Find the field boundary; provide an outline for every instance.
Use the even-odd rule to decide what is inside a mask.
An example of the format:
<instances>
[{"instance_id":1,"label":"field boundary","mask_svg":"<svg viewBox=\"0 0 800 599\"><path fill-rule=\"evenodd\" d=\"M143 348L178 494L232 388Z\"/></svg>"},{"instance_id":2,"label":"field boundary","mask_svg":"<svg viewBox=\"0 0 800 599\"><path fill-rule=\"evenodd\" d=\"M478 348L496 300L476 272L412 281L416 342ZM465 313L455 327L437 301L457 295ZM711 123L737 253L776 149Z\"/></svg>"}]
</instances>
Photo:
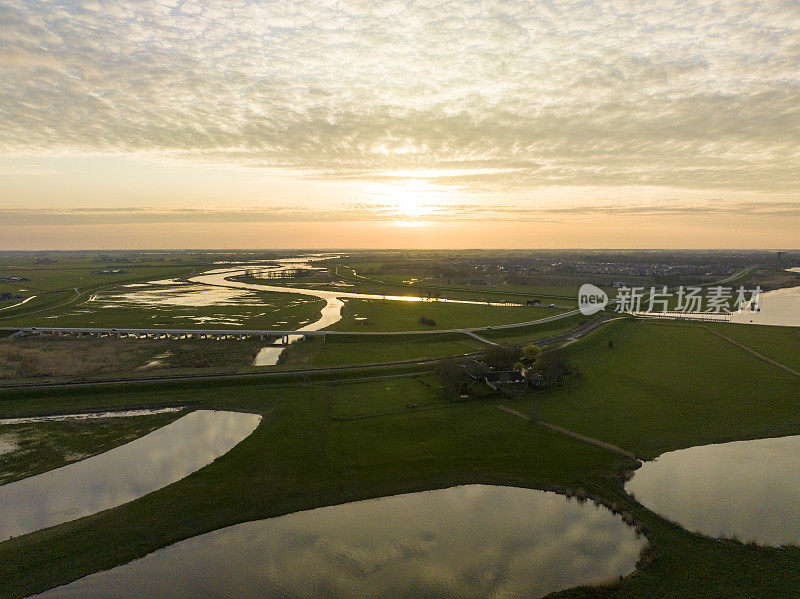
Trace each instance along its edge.
<instances>
[{"instance_id":1,"label":"field boundary","mask_svg":"<svg viewBox=\"0 0 800 599\"><path fill-rule=\"evenodd\" d=\"M641 461L635 454L610 443L572 431L563 427L545 421L537 420L532 420L531 417L499 403L496 407L502 411L514 416L544 427L552 431L582 442L605 450L623 457Z\"/></svg>"},{"instance_id":2,"label":"field boundary","mask_svg":"<svg viewBox=\"0 0 800 599\"><path fill-rule=\"evenodd\" d=\"M800 372L770 358L743 344L719 332L708 327L703 326L702 328L716 336L740 348L756 357L789 373L796 377L800 378Z\"/></svg>"}]
</instances>

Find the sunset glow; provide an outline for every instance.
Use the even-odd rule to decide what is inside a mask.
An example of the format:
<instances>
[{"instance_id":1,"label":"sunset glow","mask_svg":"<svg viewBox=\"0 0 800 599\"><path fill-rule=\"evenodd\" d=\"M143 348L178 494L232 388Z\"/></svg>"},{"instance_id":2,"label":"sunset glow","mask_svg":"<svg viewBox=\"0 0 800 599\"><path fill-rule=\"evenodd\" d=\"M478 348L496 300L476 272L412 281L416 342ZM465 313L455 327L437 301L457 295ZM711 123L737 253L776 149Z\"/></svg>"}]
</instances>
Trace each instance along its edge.
<instances>
[{"instance_id":1,"label":"sunset glow","mask_svg":"<svg viewBox=\"0 0 800 599\"><path fill-rule=\"evenodd\" d=\"M165 247L175 243L249 246L268 235L280 246L311 235L312 223L370 223L372 231L396 222L429 222L427 244L522 246L536 239L568 246L640 247L652 245L651 226L692 247L767 247L795 244L800 222L800 99L797 48L800 43L800 8L793 2L740 0L720 8L712 2L465 2L235 2L119 1L99 4L88 0L61 4L0 0L0 247L79 248L89 242L140 245L144 236ZM345 224L339 237L356 245L426 244L416 236L375 238ZM745 238L725 218L750 214L755 225ZM522 232L485 233L504 223L527 224ZM690 234L697 222L711 224L716 234ZM273 236L277 224L291 222L292 235ZM157 231L181 222L179 237Z\"/></svg>"}]
</instances>

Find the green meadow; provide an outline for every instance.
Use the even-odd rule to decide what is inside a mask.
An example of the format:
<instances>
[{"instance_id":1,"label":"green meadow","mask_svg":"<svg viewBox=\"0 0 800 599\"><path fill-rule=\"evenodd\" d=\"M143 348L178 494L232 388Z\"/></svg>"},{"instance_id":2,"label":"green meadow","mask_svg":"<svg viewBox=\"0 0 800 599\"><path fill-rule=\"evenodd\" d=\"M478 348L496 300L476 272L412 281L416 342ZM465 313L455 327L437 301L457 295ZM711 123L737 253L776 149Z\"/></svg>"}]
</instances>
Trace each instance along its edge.
<instances>
[{"instance_id":1,"label":"green meadow","mask_svg":"<svg viewBox=\"0 0 800 599\"><path fill-rule=\"evenodd\" d=\"M542 307L520 306L501 306L464 304L440 302L415 302L380 300L347 299L342 310L342 320L329 327L330 330L345 331L393 331L449 329L479 327L534 321L561 313L567 310Z\"/></svg>"},{"instance_id":2,"label":"green meadow","mask_svg":"<svg viewBox=\"0 0 800 599\"><path fill-rule=\"evenodd\" d=\"M797 391L800 379L722 339L697 324L651 322L627 319L611 322L569 348L582 376L564 388L515 402L520 410L534 409L539 418L617 445L649 460L666 451L696 445L742 439L779 436L800 433L800 414Z\"/></svg>"},{"instance_id":3,"label":"green meadow","mask_svg":"<svg viewBox=\"0 0 800 599\"><path fill-rule=\"evenodd\" d=\"M653 545L634 573L605 587L567 590L558 597L790 597L800 595L800 550L795 547L771 548L703 537L686 531L647 511L621 489L620 474L637 466L636 462L498 410L499 398L454 403L442 400L428 364L404 376L379 376L373 371L311 377L208 382L154 383L119 386L0 393L0 415L117 406L158 406L185 403L197 408L239 410L263 414L263 422L253 434L226 455L179 482L121 507L0 544L0 596L20 597L142 556L160 547L231 524L360 499L469 483L502 484L568 492L595 498L639 523ZM798 378L711 334L700 326L643 323L626 319L610 322L567 348L580 370L564 387L503 402L520 411L532 411L541 419L614 444L648 459L668 450L692 445L800 432L800 416L796 408Z\"/></svg>"}]
</instances>

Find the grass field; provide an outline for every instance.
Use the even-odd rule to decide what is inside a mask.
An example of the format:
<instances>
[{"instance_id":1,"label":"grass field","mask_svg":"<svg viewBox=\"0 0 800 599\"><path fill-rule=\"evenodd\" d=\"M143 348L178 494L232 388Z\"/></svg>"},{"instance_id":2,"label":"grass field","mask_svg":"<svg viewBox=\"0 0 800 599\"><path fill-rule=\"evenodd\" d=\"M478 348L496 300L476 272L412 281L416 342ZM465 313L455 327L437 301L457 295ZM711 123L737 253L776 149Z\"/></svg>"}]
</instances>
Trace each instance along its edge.
<instances>
[{"instance_id":1,"label":"grass field","mask_svg":"<svg viewBox=\"0 0 800 599\"><path fill-rule=\"evenodd\" d=\"M340 280L355 285L350 291L387 295L431 296L453 299L490 301L495 302L504 301L524 303L527 299L540 299L543 304L556 303L560 305L577 305L577 299L579 284L570 283L566 284L514 285L499 284L495 285L475 285L448 283L443 280L422 277L418 279L412 274L402 275L359 275L359 270L347 264L339 264L331 268Z\"/></svg>"},{"instance_id":2,"label":"grass field","mask_svg":"<svg viewBox=\"0 0 800 599\"><path fill-rule=\"evenodd\" d=\"M745 345L767 357L796 370L800 371L800 327L755 326L746 324L730 324L706 323L707 326Z\"/></svg>"},{"instance_id":3,"label":"grass field","mask_svg":"<svg viewBox=\"0 0 800 599\"><path fill-rule=\"evenodd\" d=\"M565 389L518 403L529 409L525 402L536 401L537 415L542 419L614 444L646 458L653 458L666 451L694 445L741 439L797 434L800 430L800 414L797 391L800 379L747 353L696 325L642 322L623 320L610 323L570 348L583 376L581 380Z\"/></svg>"},{"instance_id":4,"label":"grass field","mask_svg":"<svg viewBox=\"0 0 800 599\"><path fill-rule=\"evenodd\" d=\"M800 591L800 551L795 548L765 548L699 537L661 520L631 500L616 483L617 472L633 466L632 461L579 442L499 411L492 401L480 401L427 410L402 409L400 414L341 420L329 417L331 393L338 411L350 416L394 410L420 381L385 379L346 383L280 386L255 383L232 385L152 385L94 392L6 394L0 405L3 414L55 402L58 406L157 405L174 401L176 395L198 407L240 410L264 414L264 420L254 434L217 461L183 480L119 508L0 544L0 595L18 597L139 557L161 546L231 524L346 501L466 483L503 484L557 490L578 489L632 515L648 529L656 552L633 574L604 589L567 591L562 597L722 597L793 596ZM665 440L664 446L706 441L711 434L696 428L684 433L671 427L663 433L678 433L678 441ZM604 348L605 335L623 336L625 327L609 328L580 349L585 359ZM630 408L624 398L608 397L621 410ZM624 342L634 348L637 331ZM730 404L737 400L731 395L723 400Z\"/></svg>"},{"instance_id":5,"label":"grass field","mask_svg":"<svg viewBox=\"0 0 800 599\"><path fill-rule=\"evenodd\" d=\"M553 309L545 307L476 305L436 302L415 302L349 299L342 310L342 320L328 328L332 330L349 331L390 331L446 329L478 327L525 322L544 318L566 311L562 309ZM430 319L434 324L421 324L420 318Z\"/></svg>"},{"instance_id":6,"label":"grass field","mask_svg":"<svg viewBox=\"0 0 800 599\"><path fill-rule=\"evenodd\" d=\"M293 343L285 350L281 357L281 366L290 367L325 367L401 361L457 355L481 351L487 345L465 334L451 333L449 334L386 336L331 336L324 338L312 337L307 340Z\"/></svg>"},{"instance_id":7,"label":"grass field","mask_svg":"<svg viewBox=\"0 0 800 599\"><path fill-rule=\"evenodd\" d=\"M441 389L441 383L435 375L428 373L417 375L386 378L355 383L345 383L329 385L329 417L336 419L348 419L401 413L438 406L446 407L452 405L446 401Z\"/></svg>"},{"instance_id":8,"label":"grass field","mask_svg":"<svg viewBox=\"0 0 800 599\"><path fill-rule=\"evenodd\" d=\"M281 367L322 367L400 361L460 355L485 350L487 345L468 335L457 333L436 334L355 336L330 336L325 339L313 338L291 344L281 357ZM541 324L479 332L481 337L500 343L524 344L562 334L590 320L581 314Z\"/></svg>"},{"instance_id":9,"label":"grass field","mask_svg":"<svg viewBox=\"0 0 800 599\"><path fill-rule=\"evenodd\" d=\"M258 340L232 340L194 339L186 340L114 338L28 337L19 339L0 339L0 385L47 382L69 382L110 378L140 378L173 375L202 374L250 371L255 356L266 342Z\"/></svg>"},{"instance_id":10,"label":"grass field","mask_svg":"<svg viewBox=\"0 0 800 599\"><path fill-rule=\"evenodd\" d=\"M265 416L257 431L230 452L184 480L115 509L0 544L0 597L19 597L140 557L162 546L228 525L348 501L468 483L501 484L562 491L578 490L634 517L646 529L655 549L633 574L603 588L566 591L558 597L721 597L800 597L800 548L769 548L701 537L660 519L622 491L619 474L636 466L635 461L559 434L496 409L501 401L522 412L535 412L539 418L651 458L667 450L714 442L800 433L799 379L693 324L644 322L627 319L610 322L567 348L581 372L561 388L512 400L498 398L460 403L443 403L434 375L417 373L402 377L379 377L374 373L348 373L358 381L325 375L270 382L266 379L149 384L0 393L0 416L109 407L187 404L197 408L240 410ZM296 343L289 347L286 364L322 365L407 359L486 346L464 335L410 335L406 338L374 337L369 342L353 337ZM794 338L791 331L773 327L750 327L757 332L744 343L776 348L772 358L789 359ZM487 331L499 339L525 340L550 336L582 322L580 317L513 331ZM745 335L732 328L719 327L726 335Z\"/></svg>"}]
</instances>

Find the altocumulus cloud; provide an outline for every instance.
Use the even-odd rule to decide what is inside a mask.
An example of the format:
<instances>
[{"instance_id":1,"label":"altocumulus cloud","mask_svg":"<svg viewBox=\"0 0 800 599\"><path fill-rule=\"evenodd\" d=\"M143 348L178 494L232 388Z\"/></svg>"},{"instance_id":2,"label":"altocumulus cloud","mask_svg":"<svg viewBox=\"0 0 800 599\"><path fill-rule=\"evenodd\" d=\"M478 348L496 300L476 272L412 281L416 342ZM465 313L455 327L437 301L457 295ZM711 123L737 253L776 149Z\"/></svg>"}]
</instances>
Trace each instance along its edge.
<instances>
[{"instance_id":1,"label":"altocumulus cloud","mask_svg":"<svg viewBox=\"0 0 800 599\"><path fill-rule=\"evenodd\" d=\"M674 1L402 1L240 1L0 1L0 153L7 155L62 153L157 153L187 159L295 169L343 177L394 169L498 169L480 176L479 184L494 189L527 188L540 185L644 185L785 192L800 189L800 3L790 0Z\"/></svg>"}]
</instances>

